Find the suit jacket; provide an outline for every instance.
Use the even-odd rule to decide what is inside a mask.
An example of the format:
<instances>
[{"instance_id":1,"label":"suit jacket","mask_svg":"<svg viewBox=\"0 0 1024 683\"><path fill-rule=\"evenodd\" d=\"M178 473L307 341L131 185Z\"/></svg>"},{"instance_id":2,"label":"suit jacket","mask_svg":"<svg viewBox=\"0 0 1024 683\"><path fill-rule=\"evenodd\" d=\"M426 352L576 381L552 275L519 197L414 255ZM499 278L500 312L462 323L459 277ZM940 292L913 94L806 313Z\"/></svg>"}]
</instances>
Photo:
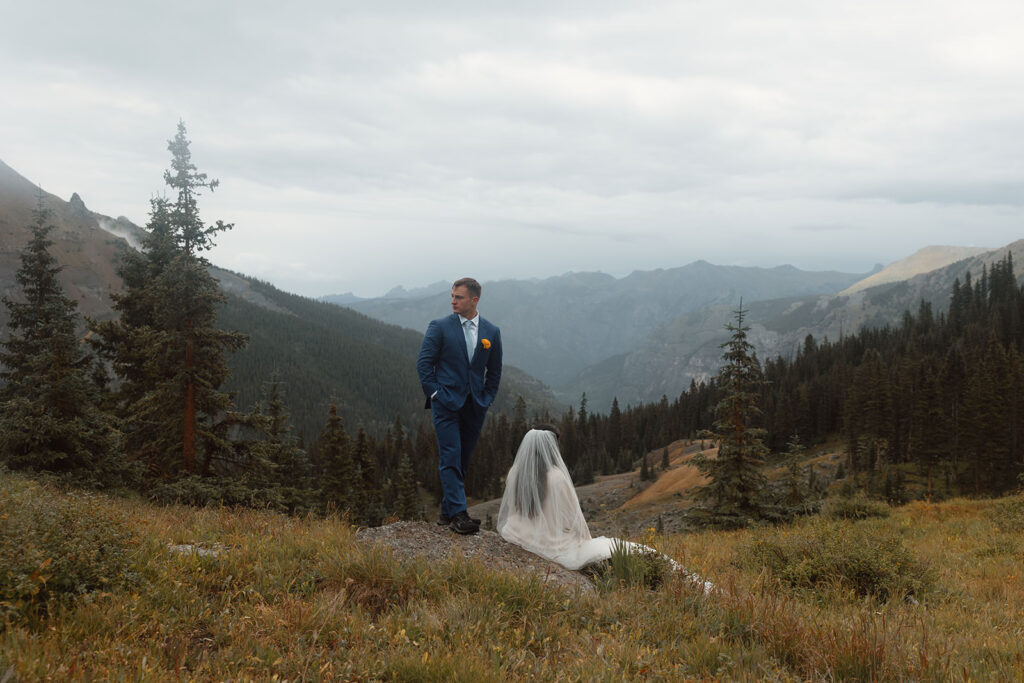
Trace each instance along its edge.
<instances>
[{"instance_id":1,"label":"suit jacket","mask_svg":"<svg viewBox=\"0 0 1024 683\"><path fill-rule=\"evenodd\" d=\"M434 320L429 325L423 340L417 362L417 369L422 389L426 399L426 408L430 407L432 397L450 410L459 410L471 394L479 406L486 408L490 406L496 396L502 371L502 346L499 328L478 315L478 336L473 358L470 362L466 346L465 335L458 314L454 314ZM490 348L485 348L485 340Z\"/></svg>"}]
</instances>

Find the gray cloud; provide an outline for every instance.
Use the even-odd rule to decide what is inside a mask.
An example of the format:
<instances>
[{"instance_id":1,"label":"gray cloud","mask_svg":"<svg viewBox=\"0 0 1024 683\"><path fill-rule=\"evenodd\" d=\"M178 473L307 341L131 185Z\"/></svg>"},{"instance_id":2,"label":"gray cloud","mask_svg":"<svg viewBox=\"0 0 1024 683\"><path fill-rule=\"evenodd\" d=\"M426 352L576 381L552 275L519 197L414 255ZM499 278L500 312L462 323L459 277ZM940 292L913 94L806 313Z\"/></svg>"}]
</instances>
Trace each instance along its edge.
<instances>
[{"instance_id":1,"label":"gray cloud","mask_svg":"<svg viewBox=\"0 0 1024 683\"><path fill-rule=\"evenodd\" d=\"M144 222L150 195L160 192L167 145L179 116L188 123L195 162L223 185L203 201L203 216L236 222L213 255L217 262L308 295L351 290L363 295L450 278L470 258L480 278L542 277L570 270L597 270L617 274L693 261L867 270L875 263L894 261L927 244L971 241L1000 246L1020 236L1024 143L1024 7L1008 2L818 3L542 3L298 2L73 3L67 0L7 7L0 29L1 159L62 197L77 190L95 210Z\"/></svg>"}]
</instances>

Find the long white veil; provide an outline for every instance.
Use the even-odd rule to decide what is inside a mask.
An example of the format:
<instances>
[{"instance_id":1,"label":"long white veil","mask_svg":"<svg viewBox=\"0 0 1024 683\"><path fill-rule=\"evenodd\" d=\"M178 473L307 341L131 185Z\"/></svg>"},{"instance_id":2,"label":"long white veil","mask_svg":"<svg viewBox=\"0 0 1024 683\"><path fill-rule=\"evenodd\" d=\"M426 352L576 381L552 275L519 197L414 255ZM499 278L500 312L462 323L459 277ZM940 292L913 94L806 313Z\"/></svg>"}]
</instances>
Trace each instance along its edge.
<instances>
[{"instance_id":1,"label":"long white veil","mask_svg":"<svg viewBox=\"0 0 1024 683\"><path fill-rule=\"evenodd\" d=\"M592 538L570 476L559 451L555 434L541 429L532 429L524 437L507 476L496 529L505 540L570 569L577 569L609 558L616 547L624 547L631 552L658 552L653 549L637 543L604 537ZM670 558L671 565L709 592L714 588L712 584L684 570Z\"/></svg>"},{"instance_id":2,"label":"long white veil","mask_svg":"<svg viewBox=\"0 0 1024 683\"><path fill-rule=\"evenodd\" d=\"M508 541L521 546L534 553L568 566L575 563L579 544L592 539L569 474L558 448L555 434L547 430L531 429L524 437L507 477L496 528L499 534Z\"/></svg>"}]
</instances>

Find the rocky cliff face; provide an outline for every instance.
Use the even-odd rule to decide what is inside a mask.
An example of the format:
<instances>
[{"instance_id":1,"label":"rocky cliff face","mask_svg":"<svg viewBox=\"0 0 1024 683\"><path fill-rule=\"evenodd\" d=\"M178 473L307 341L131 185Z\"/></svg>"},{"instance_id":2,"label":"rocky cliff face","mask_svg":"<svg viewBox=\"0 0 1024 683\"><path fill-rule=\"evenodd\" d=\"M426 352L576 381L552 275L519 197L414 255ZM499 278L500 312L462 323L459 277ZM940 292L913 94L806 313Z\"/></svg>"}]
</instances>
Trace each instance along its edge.
<instances>
[{"instance_id":1,"label":"rocky cliff face","mask_svg":"<svg viewBox=\"0 0 1024 683\"><path fill-rule=\"evenodd\" d=\"M33 214L41 194L44 208L50 211L49 222L57 228L51 234L54 244L51 250L64 268L59 277L70 297L78 302L80 311L85 315L100 319L108 318L112 312L110 294L121 290L121 282L115 271L121 255L129 246L127 241L101 228L97 215L89 210L82 199L75 193L68 202L43 191L0 161L0 293L9 297L16 296L20 289L14 277L20 264L20 253L29 239L28 227L34 223ZM0 306L0 335L6 336L7 310Z\"/></svg>"}]
</instances>

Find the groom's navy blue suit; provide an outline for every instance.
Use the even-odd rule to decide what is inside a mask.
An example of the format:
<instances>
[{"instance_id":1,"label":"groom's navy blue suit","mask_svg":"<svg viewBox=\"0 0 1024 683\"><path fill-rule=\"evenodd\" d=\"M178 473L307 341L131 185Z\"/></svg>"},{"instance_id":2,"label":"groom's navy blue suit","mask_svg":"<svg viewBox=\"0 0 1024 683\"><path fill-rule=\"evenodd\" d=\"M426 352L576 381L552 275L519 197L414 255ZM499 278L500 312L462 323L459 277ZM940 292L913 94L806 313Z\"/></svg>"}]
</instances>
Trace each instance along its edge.
<instances>
[{"instance_id":1,"label":"groom's navy blue suit","mask_svg":"<svg viewBox=\"0 0 1024 683\"><path fill-rule=\"evenodd\" d=\"M443 495L441 514L451 518L466 509L464 481L469 461L480 434L487 411L497 393L502 370L502 346L499 328L477 315L478 331L474 354L471 362L459 314L453 314L430 322L424 337L417 363L417 370L426 401L425 407L431 408L439 449L439 466Z\"/></svg>"}]
</instances>

